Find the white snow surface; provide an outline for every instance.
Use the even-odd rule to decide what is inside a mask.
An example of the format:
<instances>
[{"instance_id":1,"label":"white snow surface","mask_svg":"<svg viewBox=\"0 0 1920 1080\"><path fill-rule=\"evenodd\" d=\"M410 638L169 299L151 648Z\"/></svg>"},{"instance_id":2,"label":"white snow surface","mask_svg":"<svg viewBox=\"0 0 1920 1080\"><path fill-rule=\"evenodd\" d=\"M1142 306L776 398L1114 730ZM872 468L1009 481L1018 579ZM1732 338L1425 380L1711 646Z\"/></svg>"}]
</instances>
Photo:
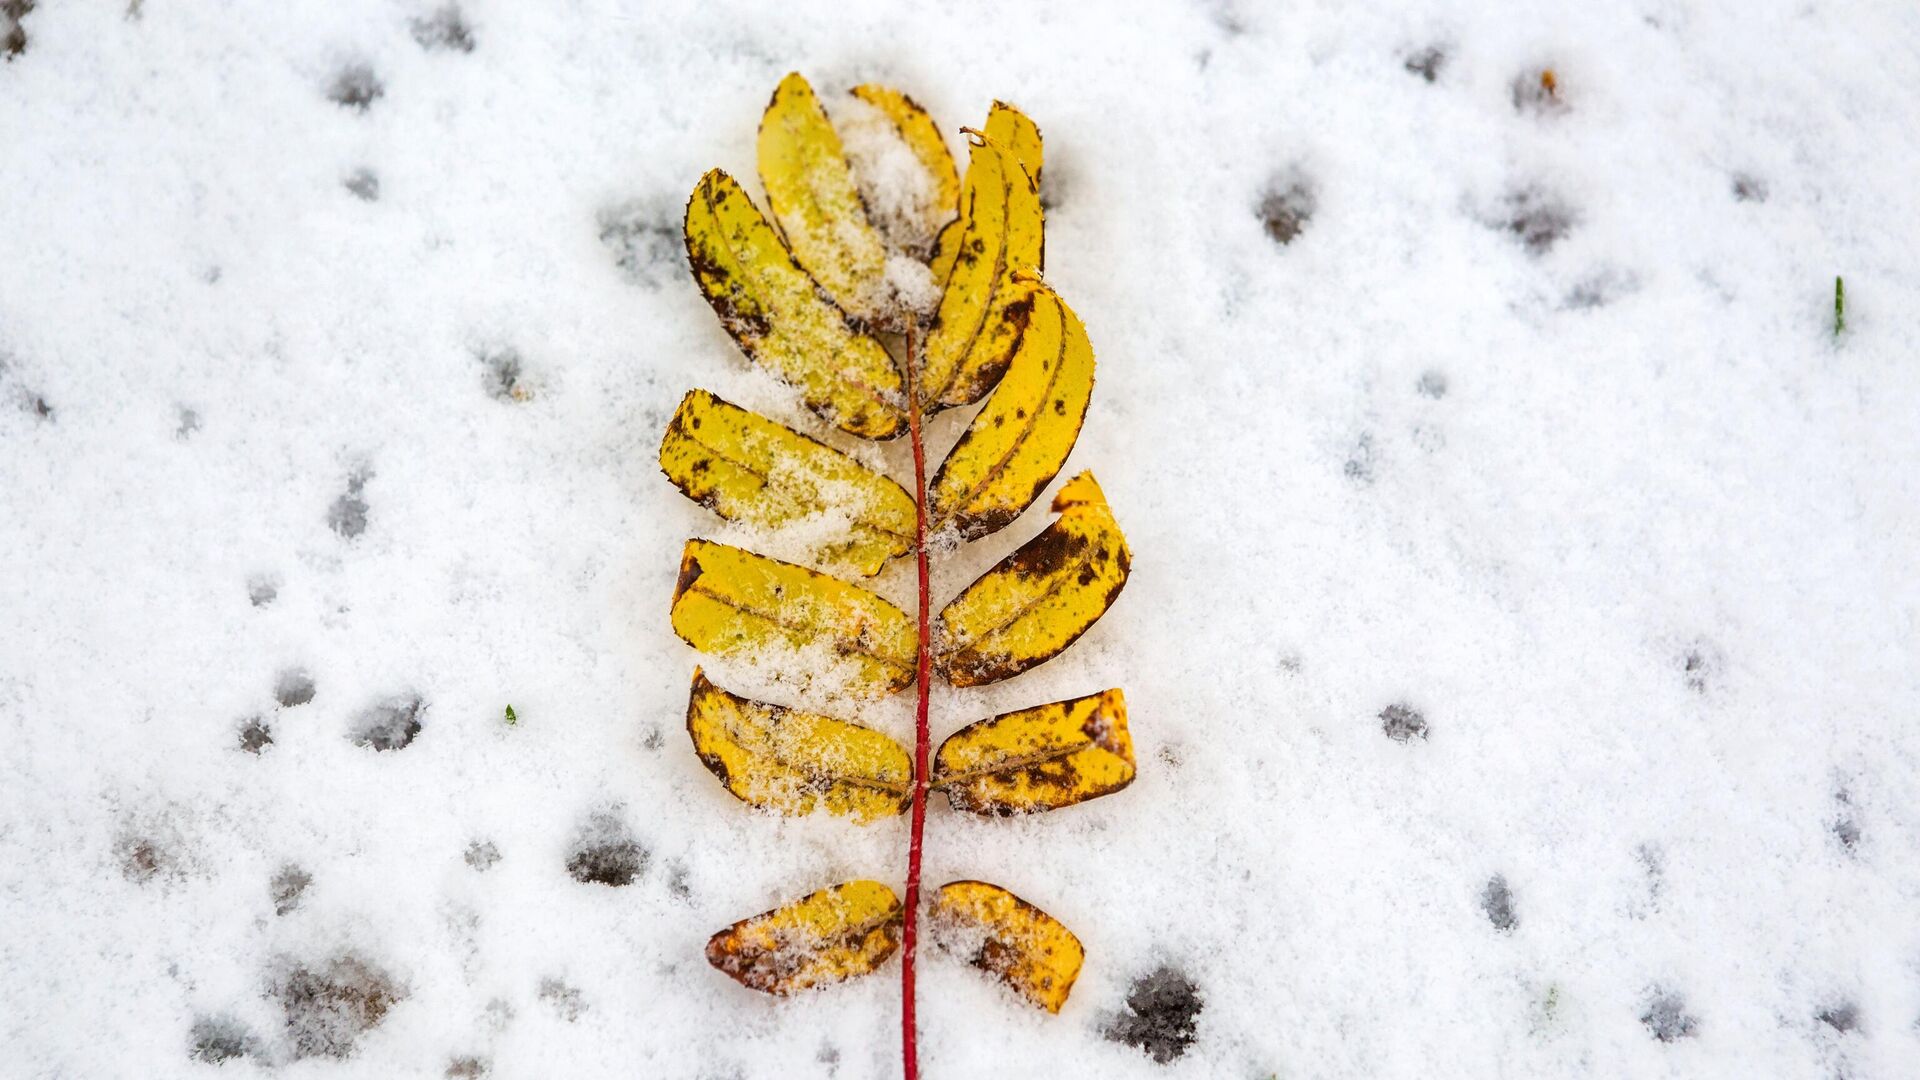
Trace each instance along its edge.
<instances>
[{"instance_id":1,"label":"white snow surface","mask_svg":"<svg viewBox=\"0 0 1920 1080\"><path fill-rule=\"evenodd\" d=\"M667 416L696 385L818 432L789 392L744 362L688 279L678 232L685 193L715 164L752 183L755 124L779 77L803 70L830 102L865 80L906 89L954 136L1002 97L1034 116L1046 134L1047 276L1090 327L1099 385L1065 477L1093 468L1133 546L1133 577L1111 614L1058 661L987 691L936 691L934 737L998 711L1123 685L1141 766L1131 789L1057 814L994 822L929 807L927 880L993 879L1060 917L1087 945L1087 966L1060 1016L1039 1014L951 957L924 957L920 1009L926 1077L1914 1077L1920 1066L1920 202L1920 13L1898 2L1084 4L505 2L41 2L0 88L0 1077L884 1077L898 1074L898 961L868 979L782 1001L741 989L702 959L713 930L831 881L904 878L906 826L749 813L699 764L682 727L693 652L670 632L666 609L686 537L747 537L678 495L654 460ZM1165 1064L1108 1036L1135 980L1165 966L1199 988L1193 1043ZM1046 524L1045 498L1010 528L940 562L942 597ZM629 840L627 886L577 882L567 864L582 843ZM385 753L358 742L384 702L391 736L417 695L418 737ZM1311 209L1289 244L1269 237L1261 210ZM1496 874L1511 892L1511 925L1484 899ZM1834 276L1846 277L1847 329L1832 333ZM257 754L239 748L250 717L274 739ZM906 599L911 567L896 562L880 587ZM910 476L904 442L872 457ZM875 722L907 735L898 699Z\"/></svg>"}]
</instances>

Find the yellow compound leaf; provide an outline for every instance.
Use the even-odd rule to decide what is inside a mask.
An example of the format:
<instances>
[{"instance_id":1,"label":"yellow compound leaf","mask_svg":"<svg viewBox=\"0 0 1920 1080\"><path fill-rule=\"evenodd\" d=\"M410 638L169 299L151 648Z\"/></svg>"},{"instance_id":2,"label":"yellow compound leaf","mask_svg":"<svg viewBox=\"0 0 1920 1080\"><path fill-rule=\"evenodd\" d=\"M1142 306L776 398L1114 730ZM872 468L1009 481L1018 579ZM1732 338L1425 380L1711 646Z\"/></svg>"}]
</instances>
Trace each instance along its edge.
<instances>
[{"instance_id":1,"label":"yellow compound leaf","mask_svg":"<svg viewBox=\"0 0 1920 1080\"><path fill-rule=\"evenodd\" d=\"M1014 521L1054 478L1077 441L1093 387L1094 355L1083 325L1051 289L1023 276L1016 284L1023 294L1004 309L1008 318L1021 326L1016 350L1005 375L938 470L929 489L929 524L932 531L951 526L964 540L986 535Z\"/></svg>"},{"instance_id":2,"label":"yellow compound leaf","mask_svg":"<svg viewBox=\"0 0 1920 1080\"><path fill-rule=\"evenodd\" d=\"M872 972L895 952L900 942L902 906L891 888L871 880L854 880L823 889L765 913L745 919L711 936L705 951L710 964L750 989L781 995L832 984Z\"/></svg>"},{"instance_id":3,"label":"yellow compound leaf","mask_svg":"<svg viewBox=\"0 0 1920 1080\"><path fill-rule=\"evenodd\" d=\"M728 519L772 528L823 515L843 515L848 521L848 537L821 545L817 553L824 562L846 565L870 577L889 559L910 550L916 528L914 500L901 485L835 449L702 390L689 391L667 427L660 449L659 461L666 476L690 498Z\"/></svg>"},{"instance_id":4,"label":"yellow compound leaf","mask_svg":"<svg viewBox=\"0 0 1920 1080\"><path fill-rule=\"evenodd\" d=\"M932 236L958 212L960 179L951 151L931 116L909 96L891 88L872 84L854 87L851 94L880 111L890 122L934 182L933 198L927 209L924 235Z\"/></svg>"},{"instance_id":5,"label":"yellow compound leaf","mask_svg":"<svg viewBox=\"0 0 1920 1080\"><path fill-rule=\"evenodd\" d=\"M1084 472L1061 488L1051 508L1060 515L1049 527L976 580L941 611L934 666L953 686L964 687L988 684L1017 675L1061 653L1098 620L1116 598L1128 577L1131 553L1092 474Z\"/></svg>"},{"instance_id":6,"label":"yellow compound leaf","mask_svg":"<svg viewBox=\"0 0 1920 1080\"><path fill-rule=\"evenodd\" d=\"M917 636L910 618L896 606L866 589L809 569L726 545L698 539L687 542L672 602L671 619L675 632L696 649L718 655L759 654L770 649L800 650L823 645L854 668L853 690L874 695L902 690L914 680Z\"/></svg>"},{"instance_id":7,"label":"yellow compound leaf","mask_svg":"<svg viewBox=\"0 0 1920 1080\"><path fill-rule=\"evenodd\" d=\"M684 226L690 266L703 293L729 333L749 357L800 390L808 407L846 432L869 439L889 439L907 430L902 377L884 347L874 338L853 331L841 309L820 293L812 278L791 257L771 227L736 181L716 168L705 175L689 199Z\"/></svg>"},{"instance_id":8,"label":"yellow compound leaf","mask_svg":"<svg viewBox=\"0 0 1920 1080\"><path fill-rule=\"evenodd\" d=\"M699 758L737 798L759 808L802 817L822 805L831 815L852 817L863 823L900 813L905 808L912 776L912 762L906 750L885 734L852 722L746 699L716 686L696 667L687 714L687 727Z\"/></svg>"},{"instance_id":9,"label":"yellow compound leaf","mask_svg":"<svg viewBox=\"0 0 1920 1080\"><path fill-rule=\"evenodd\" d=\"M1003 374L1019 337L1020 324L1010 317L1007 307L1025 298L1030 288L1018 284L1015 274L1031 276L1041 267L1043 218L1036 187L1011 148L972 131L973 140L962 190L959 234L943 233L935 257L936 275L950 249L952 262L934 323L922 349L921 401L931 409L967 405L981 398Z\"/></svg>"},{"instance_id":10,"label":"yellow compound leaf","mask_svg":"<svg viewBox=\"0 0 1920 1080\"><path fill-rule=\"evenodd\" d=\"M1033 1004L1057 1014L1068 997L1085 958L1082 944L1067 928L1047 913L999 886L979 881L963 880L943 885L931 900L929 920L940 947L965 958L972 965L995 976Z\"/></svg>"},{"instance_id":11,"label":"yellow compound leaf","mask_svg":"<svg viewBox=\"0 0 1920 1080\"><path fill-rule=\"evenodd\" d=\"M1112 689L1100 693L1004 714L969 725L947 738L936 753L932 786L945 789L954 810L1001 816L1063 808L1124 789L1135 776L1135 763L1122 690Z\"/></svg>"},{"instance_id":12,"label":"yellow compound leaf","mask_svg":"<svg viewBox=\"0 0 1920 1080\"><path fill-rule=\"evenodd\" d=\"M1015 106L996 100L991 107L983 134L1013 151L1037 187L1042 178L1043 148L1041 134L1036 124Z\"/></svg>"},{"instance_id":13,"label":"yellow compound leaf","mask_svg":"<svg viewBox=\"0 0 1920 1080\"><path fill-rule=\"evenodd\" d=\"M884 242L868 218L841 141L809 83L797 73L789 73L776 88L762 118L758 140L758 167L771 212L794 257L846 311L863 320L884 316L889 294L885 281L887 256Z\"/></svg>"}]
</instances>

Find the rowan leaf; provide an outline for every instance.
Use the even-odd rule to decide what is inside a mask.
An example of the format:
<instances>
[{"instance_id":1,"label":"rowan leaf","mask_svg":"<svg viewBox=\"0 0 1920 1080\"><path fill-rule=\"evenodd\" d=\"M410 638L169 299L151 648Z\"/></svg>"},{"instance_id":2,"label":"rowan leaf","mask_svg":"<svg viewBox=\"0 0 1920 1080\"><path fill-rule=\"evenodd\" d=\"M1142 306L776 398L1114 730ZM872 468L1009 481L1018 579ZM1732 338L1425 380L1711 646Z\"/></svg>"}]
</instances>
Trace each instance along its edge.
<instances>
[{"instance_id":1,"label":"rowan leaf","mask_svg":"<svg viewBox=\"0 0 1920 1080\"><path fill-rule=\"evenodd\" d=\"M688 392L667 427L658 456L665 475L691 499L728 519L771 528L812 518L840 516L847 520L846 537L821 544L816 554L825 562L845 565L868 577L879 571L887 560L910 550L915 532L914 500L901 485L843 453L776 422L732 404L702 389Z\"/></svg>"},{"instance_id":2,"label":"rowan leaf","mask_svg":"<svg viewBox=\"0 0 1920 1080\"><path fill-rule=\"evenodd\" d=\"M1009 321L1019 324L1018 345L1005 375L940 467L929 488L929 529L954 528L962 538L972 539L995 531L1016 519L1059 472L1077 440L1093 388L1094 355L1083 324L1050 288L1024 276L1015 283L1022 294L1003 309Z\"/></svg>"},{"instance_id":3,"label":"rowan leaf","mask_svg":"<svg viewBox=\"0 0 1920 1080\"><path fill-rule=\"evenodd\" d=\"M932 197L926 207L925 219L921 223L921 236L934 237L958 212L960 179L950 148L930 115L908 95L886 86L866 84L852 88L852 95L872 106L885 116L933 182Z\"/></svg>"},{"instance_id":4,"label":"rowan leaf","mask_svg":"<svg viewBox=\"0 0 1920 1080\"><path fill-rule=\"evenodd\" d=\"M1116 598L1128 577L1131 553L1092 474L1085 471L1062 487L1051 508L1060 515L1050 526L968 586L940 612L934 667L955 687L989 684L1017 675L1061 653L1098 620Z\"/></svg>"},{"instance_id":5,"label":"rowan leaf","mask_svg":"<svg viewBox=\"0 0 1920 1080\"><path fill-rule=\"evenodd\" d=\"M1043 238L1043 216L1036 187L1012 149L991 138L970 130L969 164L962 186L960 232L948 244L945 232L934 265L952 251L953 265L947 275L933 328L924 342L920 395L923 404L932 409L965 405L978 400L1002 376L1017 341L1019 328L1005 310L1027 293L1016 281L1016 274L1032 276L1041 266Z\"/></svg>"},{"instance_id":6,"label":"rowan leaf","mask_svg":"<svg viewBox=\"0 0 1920 1080\"><path fill-rule=\"evenodd\" d=\"M1038 126L1018 108L1007 103L995 100L983 129L986 136L997 141L1013 151L1037 187L1041 181L1043 161L1043 142Z\"/></svg>"},{"instance_id":7,"label":"rowan leaf","mask_svg":"<svg viewBox=\"0 0 1920 1080\"><path fill-rule=\"evenodd\" d=\"M937 944L1004 982L1016 993L1051 1013L1058 1013L1068 997L1084 960L1084 950L1078 939L1064 925L1040 909L998 885L964 879L943 885L931 900L929 919Z\"/></svg>"},{"instance_id":8,"label":"rowan leaf","mask_svg":"<svg viewBox=\"0 0 1920 1080\"><path fill-rule=\"evenodd\" d=\"M671 619L675 632L696 649L717 655L758 654L770 648L804 649L821 645L853 666L853 690L874 695L902 690L914 680L917 635L909 617L893 604L866 589L810 569L723 544L695 539L686 544L672 602Z\"/></svg>"},{"instance_id":9,"label":"rowan leaf","mask_svg":"<svg viewBox=\"0 0 1920 1080\"><path fill-rule=\"evenodd\" d=\"M739 184L717 168L706 173L688 201L684 227L690 266L699 287L729 333L750 358L799 390L808 407L846 432L869 439L887 439L903 433L907 427L902 376L880 341L852 329L843 310L827 297L794 258Z\"/></svg>"},{"instance_id":10,"label":"rowan leaf","mask_svg":"<svg viewBox=\"0 0 1920 1080\"><path fill-rule=\"evenodd\" d=\"M699 758L733 795L753 806L792 816L805 816L821 805L834 816L850 816L863 823L900 813L905 807L914 768L907 751L889 736L859 724L744 698L716 686L696 667L687 711L687 727Z\"/></svg>"},{"instance_id":11,"label":"rowan leaf","mask_svg":"<svg viewBox=\"0 0 1920 1080\"><path fill-rule=\"evenodd\" d=\"M946 739L937 752L932 773L932 787L944 789L954 810L998 816L1058 809L1119 791L1133 782L1135 763L1122 690L1112 690L1004 714L966 726Z\"/></svg>"},{"instance_id":12,"label":"rowan leaf","mask_svg":"<svg viewBox=\"0 0 1920 1080\"><path fill-rule=\"evenodd\" d=\"M879 321L891 296L886 286L887 253L883 239L868 217L840 138L809 83L797 73L789 73L776 88L763 115L758 135L758 168L772 214L794 257L846 311L863 320Z\"/></svg>"},{"instance_id":13,"label":"rowan leaf","mask_svg":"<svg viewBox=\"0 0 1920 1080\"><path fill-rule=\"evenodd\" d=\"M880 881L854 880L819 890L797 900L736 923L710 937L705 951L710 964L749 988L780 995L828 985L870 973L892 955L900 943L902 907L895 893Z\"/></svg>"},{"instance_id":14,"label":"rowan leaf","mask_svg":"<svg viewBox=\"0 0 1920 1080\"><path fill-rule=\"evenodd\" d=\"M936 234L929 269L935 283L944 291L948 284L959 253L959 240L965 232L966 219L958 217L948 223Z\"/></svg>"}]
</instances>

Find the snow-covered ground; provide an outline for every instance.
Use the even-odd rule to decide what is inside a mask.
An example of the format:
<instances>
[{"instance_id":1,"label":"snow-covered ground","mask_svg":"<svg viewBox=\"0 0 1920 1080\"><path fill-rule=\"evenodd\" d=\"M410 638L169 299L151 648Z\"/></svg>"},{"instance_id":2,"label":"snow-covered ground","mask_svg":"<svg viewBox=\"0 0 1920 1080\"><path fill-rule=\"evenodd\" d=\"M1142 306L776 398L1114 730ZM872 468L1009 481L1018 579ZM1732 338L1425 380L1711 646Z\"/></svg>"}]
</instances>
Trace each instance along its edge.
<instances>
[{"instance_id":1,"label":"snow-covered ground","mask_svg":"<svg viewBox=\"0 0 1920 1080\"><path fill-rule=\"evenodd\" d=\"M807 424L787 393L743 363L684 272L680 206L706 167L752 176L754 127L774 83L797 68L829 98L870 79L910 91L951 131L1008 98L1047 135L1048 277L1089 325L1099 388L1068 474L1093 468L1131 539L1135 573L1112 614L1064 658L991 691L935 694L935 736L998 710L1123 685L1142 767L1129 791L1056 814L1002 823L930 808L928 880L994 879L1060 916L1087 943L1087 968L1061 1016L1041 1015L948 958L925 959L921 1012L928 1077L1909 1077L1920 1074L1920 240L1920 15L1907 3L1299 4L568 3L40 1L0 91L0 1077L889 1077L897 1066L897 971L785 1002L747 992L704 963L707 934L797 893L849 877L903 877L905 824L758 817L730 798L692 755L681 721L694 657L665 619L682 541L734 534L672 490L653 460L665 419L694 385ZM1042 526L1045 503L936 575L946 593ZM1193 1041L1139 1042L1198 1006ZM1833 334L1834 277L1846 277L1847 329Z\"/></svg>"}]
</instances>

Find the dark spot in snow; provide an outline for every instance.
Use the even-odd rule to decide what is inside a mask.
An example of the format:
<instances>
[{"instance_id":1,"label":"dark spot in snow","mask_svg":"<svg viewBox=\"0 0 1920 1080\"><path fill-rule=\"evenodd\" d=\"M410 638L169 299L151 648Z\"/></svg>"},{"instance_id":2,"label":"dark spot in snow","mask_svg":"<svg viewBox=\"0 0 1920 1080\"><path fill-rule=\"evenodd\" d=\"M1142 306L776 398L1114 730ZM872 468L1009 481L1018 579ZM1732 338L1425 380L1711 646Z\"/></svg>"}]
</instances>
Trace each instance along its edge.
<instances>
[{"instance_id":1,"label":"dark spot in snow","mask_svg":"<svg viewBox=\"0 0 1920 1080\"><path fill-rule=\"evenodd\" d=\"M1269 238L1281 245L1288 245L1299 236L1313 216L1317 205L1314 189L1303 179L1274 180L1261 198L1257 207L1256 214Z\"/></svg>"},{"instance_id":2,"label":"dark spot in snow","mask_svg":"<svg viewBox=\"0 0 1920 1080\"><path fill-rule=\"evenodd\" d=\"M1647 882L1647 909L1658 910L1660 900L1664 887L1665 857L1663 849L1656 843L1643 843L1635 848L1635 857L1641 867ZM1636 914L1644 915L1644 911Z\"/></svg>"},{"instance_id":3,"label":"dark spot in snow","mask_svg":"<svg viewBox=\"0 0 1920 1080\"><path fill-rule=\"evenodd\" d=\"M1552 67L1542 67L1521 72L1510 85L1511 99L1516 111L1538 115L1553 115L1565 112L1568 108L1563 97L1560 78Z\"/></svg>"},{"instance_id":4,"label":"dark spot in snow","mask_svg":"<svg viewBox=\"0 0 1920 1080\"><path fill-rule=\"evenodd\" d=\"M1373 439L1370 433L1361 433L1343 466L1344 475L1351 480L1363 485L1371 484L1374 479L1374 462L1375 456Z\"/></svg>"},{"instance_id":5,"label":"dark spot in snow","mask_svg":"<svg viewBox=\"0 0 1920 1080\"><path fill-rule=\"evenodd\" d=\"M356 538L367 530L369 505L363 495L365 482L372 476L368 470L357 470L348 477L346 490L330 506L327 516L327 523L337 534L346 539Z\"/></svg>"},{"instance_id":6,"label":"dark spot in snow","mask_svg":"<svg viewBox=\"0 0 1920 1080\"><path fill-rule=\"evenodd\" d=\"M36 0L0 0L0 52L8 62L25 51L29 43L24 24L25 16L35 10Z\"/></svg>"},{"instance_id":7,"label":"dark spot in snow","mask_svg":"<svg viewBox=\"0 0 1920 1080\"><path fill-rule=\"evenodd\" d=\"M248 594L250 602L254 607L263 607L271 603L277 598L278 584L272 577L264 575L256 575L248 579Z\"/></svg>"},{"instance_id":8,"label":"dark spot in snow","mask_svg":"<svg viewBox=\"0 0 1920 1080\"><path fill-rule=\"evenodd\" d=\"M391 751L408 747L422 729L421 714L425 708L422 700L417 694L405 694L387 700L371 707L361 714L355 731L351 738L355 745L372 748L377 751Z\"/></svg>"},{"instance_id":9,"label":"dark spot in snow","mask_svg":"<svg viewBox=\"0 0 1920 1080\"><path fill-rule=\"evenodd\" d=\"M1042 169L1042 174L1037 180L1039 201L1043 211L1050 213L1064 203L1070 185L1062 182L1060 170L1056 163Z\"/></svg>"},{"instance_id":10,"label":"dark spot in snow","mask_svg":"<svg viewBox=\"0 0 1920 1080\"><path fill-rule=\"evenodd\" d=\"M1635 283L1632 277L1611 271L1602 271L1586 278L1575 285L1565 297L1564 307L1574 310L1586 310L1602 307L1634 289Z\"/></svg>"},{"instance_id":11,"label":"dark spot in snow","mask_svg":"<svg viewBox=\"0 0 1920 1080\"><path fill-rule=\"evenodd\" d=\"M1140 1049L1159 1063L1166 1064L1182 1056L1196 1039L1196 1020L1205 1005L1197 987L1183 972L1163 966L1132 981L1126 1001L1126 1012L1109 1019L1104 1031L1106 1038Z\"/></svg>"},{"instance_id":12,"label":"dark spot in snow","mask_svg":"<svg viewBox=\"0 0 1920 1080\"><path fill-rule=\"evenodd\" d=\"M1698 1026L1698 1019L1687 1012L1685 998L1677 992L1655 987L1649 990L1648 1002L1640 1020L1657 1040L1667 1043L1694 1036Z\"/></svg>"},{"instance_id":13,"label":"dark spot in snow","mask_svg":"<svg viewBox=\"0 0 1920 1080\"><path fill-rule=\"evenodd\" d=\"M175 869L174 856L157 841L150 838L134 836L123 839L120 844L122 874L127 880L136 884L147 884L163 873Z\"/></svg>"},{"instance_id":14,"label":"dark spot in snow","mask_svg":"<svg viewBox=\"0 0 1920 1080\"><path fill-rule=\"evenodd\" d=\"M647 201L612 208L601 213L599 238L614 255L616 264L633 283L653 288L678 281L682 263L687 257L686 242L679 213L665 202ZM724 280L724 268L707 262L705 276L714 280Z\"/></svg>"},{"instance_id":15,"label":"dark spot in snow","mask_svg":"<svg viewBox=\"0 0 1920 1080\"><path fill-rule=\"evenodd\" d=\"M838 1048L830 1043L824 1043L816 1054L815 1061L830 1066L829 1072L834 1071L831 1067L837 1065L841 1059L841 1053Z\"/></svg>"},{"instance_id":16,"label":"dark spot in snow","mask_svg":"<svg viewBox=\"0 0 1920 1080\"><path fill-rule=\"evenodd\" d=\"M341 69L336 76L328 92L328 98L340 106L364 113L369 109L372 103L384 95L384 87L371 68L363 64L354 64Z\"/></svg>"},{"instance_id":17,"label":"dark spot in snow","mask_svg":"<svg viewBox=\"0 0 1920 1080\"><path fill-rule=\"evenodd\" d=\"M273 979L269 995L280 1004L290 1053L294 1059L313 1057L347 1058L352 1054L361 1036L379 1024L406 991L386 972L353 954L340 954L319 965L289 964Z\"/></svg>"},{"instance_id":18,"label":"dark spot in snow","mask_svg":"<svg viewBox=\"0 0 1920 1080\"><path fill-rule=\"evenodd\" d=\"M1503 199L1504 210L1493 223L1513 235L1532 256L1544 255L1569 233L1576 222L1576 215L1560 199L1539 189L1530 187L1509 192Z\"/></svg>"},{"instance_id":19,"label":"dark spot in snow","mask_svg":"<svg viewBox=\"0 0 1920 1080\"><path fill-rule=\"evenodd\" d=\"M498 863L502 857L497 846L493 841L476 839L467 846L464 853L464 861L470 868L484 873Z\"/></svg>"},{"instance_id":20,"label":"dark spot in snow","mask_svg":"<svg viewBox=\"0 0 1920 1080\"><path fill-rule=\"evenodd\" d=\"M484 1059L473 1056L464 1056L451 1061L444 1075L451 1080L473 1080L490 1075L490 1064Z\"/></svg>"},{"instance_id":21,"label":"dark spot in snow","mask_svg":"<svg viewBox=\"0 0 1920 1080\"><path fill-rule=\"evenodd\" d=\"M176 438L183 440L190 438L192 434L201 428L201 419L197 411L187 406L178 406L176 416L177 422L175 434Z\"/></svg>"},{"instance_id":22,"label":"dark spot in snow","mask_svg":"<svg viewBox=\"0 0 1920 1080\"><path fill-rule=\"evenodd\" d=\"M189 1056L191 1060L216 1065L242 1056L257 1055L259 1051L258 1042L247 1028L237 1020L228 1016L202 1016L196 1017L189 1031Z\"/></svg>"},{"instance_id":23,"label":"dark spot in snow","mask_svg":"<svg viewBox=\"0 0 1920 1080\"><path fill-rule=\"evenodd\" d=\"M1422 78L1429 84L1434 83L1449 59L1447 52L1441 46L1433 45L1417 51L1407 56L1404 63L1405 70Z\"/></svg>"},{"instance_id":24,"label":"dark spot in snow","mask_svg":"<svg viewBox=\"0 0 1920 1080\"><path fill-rule=\"evenodd\" d=\"M1178 744L1168 743L1158 748L1156 752L1156 757L1170 768L1179 769L1184 763L1184 753Z\"/></svg>"},{"instance_id":25,"label":"dark spot in snow","mask_svg":"<svg viewBox=\"0 0 1920 1080\"><path fill-rule=\"evenodd\" d=\"M1511 932L1517 925L1517 917L1514 910L1512 893L1504 876L1496 873L1486 883L1481 896L1481 905L1494 928L1502 932Z\"/></svg>"},{"instance_id":26,"label":"dark spot in snow","mask_svg":"<svg viewBox=\"0 0 1920 1080\"><path fill-rule=\"evenodd\" d=\"M1444 397L1448 390L1448 380L1445 374L1436 370L1429 370L1421 374L1415 388L1421 395L1437 400Z\"/></svg>"},{"instance_id":27,"label":"dark spot in snow","mask_svg":"<svg viewBox=\"0 0 1920 1080\"><path fill-rule=\"evenodd\" d=\"M1716 649L1709 643L1702 641L1690 646L1678 660L1685 685L1696 693L1706 693L1717 675L1720 664Z\"/></svg>"},{"instance_id":28,"label":"dark spot in snow","mask_svg":"<svg viewBox=\"0 0 1920 1080\"><path fill-rule=\"evenodd\" d=\"M1742 172L1733 174L1731 181L1731 191L1737 201L1746 202L1762 203L1767 200L1769 193L1768 185L1764 179L1749 173Z\"/></svg>"},{"instance_id":29,"label":"dark spot in snow","mask_svg":"<svg viewBox=\"0 0 1920 1080\"><path fill-rule=\"evenodd\" d=\"M1424 740L1428 737L1428 725L1422 713L1405 704L1397 703L1385 708L1379 715L1384 733L1395 742L1406 743L1416 738Z\"/></svg>"},{"instance_id":30,"label":"dark spot in snow","mask_svg":"<svg viewBox=\"0 0 1920 1080\"><path fill-rule=\"evenodd\" d=\"M267 746L274 742L270 728L260 716L253 716L244 721L239 732L239 746L243 751L257 755Z\"/></svg>"},{"instance_id":31,"label":"dark spot in snow","mask_svg":"<svg viewBox=\"0 0 1920 1080\"><path fill-rule=\"evenodd\" d=\"M650 751L658 751L664 747L664 733L659 725L651 725L642 739L642 747Z\"/></svg>"},{"instance_id":32,"label":"dark spot in snow","mask_svg":"<svg viewBox=\"0 0 1920 1080\"><path fill-rule=\"evenodd\" d=\"M525 402L533 397L532 385L526 378L522 357L515 348L482 351L476 354L483 368L483 382L488 395L499 402Z\"/></svg>"},{"instance_id":33,"label":"dark spot in snow","mask_svg":"<svg viewBox=\"0 0 1920 1080\"><path fill-rule=\"evenodd\" d=\"M411 24L412 37L424 49L430 51L456 51L464 53L471 53L476 45L472 31L458 5L448 4L427 16L414 19Z\"/></svg>"},{"instance_id":34,"label":"dark spot in snow","mask_svg":"<svg viewBox=\"0 0 1920 1080\"><path fill-rule=\"evenodd\" d=\"M1817 1015L1817 1020L1841 1034L1851 1033L1858 1030L1860 1022L1858 1007L1853 1002L1843 1001L1821 1010Z\"/></svg>"},{"instance_id":35,"label":"dark spot in snow","mask_svg":"<svg viewBox=\"0 0 1920 1080\"><path fill-rule=\"evenodd\" d=\"M676 861L671 865L667 886L669 894L674 898L684 902L692 900L692 894L689 870L684 863Z\"/></svg>"},{"instance_id":36,"label":"dark spot in snow","mask_svg":"<svg viewBox=\"0 0 1920 1080\"><path fill-rule=\"evenodd\" d=\"M361 200L367 202L373 202L379 199L381 188L380 180L377 174L367 168L361 167L349 174L342 182L345 189Z\"/></svg>"},{"instance_id":37,"label":"dark spot in snow","mask_svg":"<svg viewBox=\"0 0 1920 1080\"><path fill-rule=\"evenodd\" d=\"M1832 832L1843 848L1849 852L1854 851L1860 841L1862 834L1859 824L1852 817L1844 816L1835 820L1832 825Z\"/></svg>"},{"instance_id":38,"label":"dark spot in snow","mask_svg":"<svg viewBox=\"0 0 1920 1080\"><path fill-rule=\"evenodd\" d=\"M574 1022L588 1008L581 991L556 978L548 977L541 981L538 993L539 998L555 1011L556 1015L566 1022Z\"/></svg>"},{"instance_id":39,"label":"dark spot in snow","mask_svg":"<svg viewBox=\"0 0 1920 1080\"><path fill-rule=\"evenodd\" d=\"M568 872L576 881L618 887L629 885L646 871L650 855L634 838L628 826L616 811L605 810L592 813L577 834L567 864Z\"/></svg>"},{"instance_id":40,"label":"dark spot in snow","mask_svg":"<svg viewBox=\"0 0 1920 1080\"><path fill-rule=\"evenodd\" d=\"M312 883L313 879L311 874L297 865L289 863L281 867L270 880L270 894L276 915L283 916L297 909L307 889Z\"/></svg>"},{"instance_id":41,"label":"dark spot in snow","mask_svg":"<svg viewBox=\"0 0 1920 1080\"><path fill-rule=\"evenodd\" d=\"M281 707L292 707L308 703L315 697L316 687L313 679L306 670L294 668L282 671L276 681L274 696Z\"/></svg>"}]
</instances>

